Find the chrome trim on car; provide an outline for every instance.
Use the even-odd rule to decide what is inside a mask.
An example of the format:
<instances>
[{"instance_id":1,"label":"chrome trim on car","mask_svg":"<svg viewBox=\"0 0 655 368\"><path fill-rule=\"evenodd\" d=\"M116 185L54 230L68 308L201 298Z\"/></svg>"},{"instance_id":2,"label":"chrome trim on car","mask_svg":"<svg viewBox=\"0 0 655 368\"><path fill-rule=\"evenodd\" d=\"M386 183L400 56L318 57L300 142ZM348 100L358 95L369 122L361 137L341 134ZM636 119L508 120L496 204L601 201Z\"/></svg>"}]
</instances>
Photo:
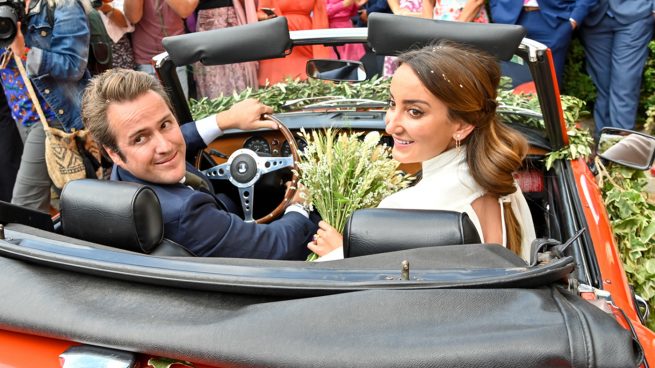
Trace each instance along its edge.
<instances>
[{"instance_id":1,"label":"chrome trim on car","mask_svg":"<svg viewBox=\"0 0 655 368\"><path fill-rule=\"evenodd\" d=\"M155 67L155 68L159 68L163 62L164 61L168 58L169 54L165 51L152 57L152 61Z\"/></svg>"},{"instance_id":2,"label":"chrome trim on car","mask_svg":"<svg viewBox=\"0 0 655 368\"><path fill-rule=\"evenodd\" d=\"M527 51L528 57L530 62L535 62L538 60L537 55L537 51L545 52L548 47L540 42L536 41L526 38L524 38L519 46L520 49Z\"/></svg>"},{"instance_id":3,"label":"chrome trim on car","mask_svg":"<svg viewBox=\"0 0 655 368\"><path fill-rule=\"evenodd\" d=\"M290 37L294 45L311 45L318 44L331 45L333 44L338 45L346 43L367 43L368 33L368 28L343 28L323 29L307 30L289 31Z\"/></svg>"},{"instance_id":4,"label":"chrome trim on car","mask_svg":"<svg viewBox=\"0 0 655 368\"><path fill-rule=\"evenodd\" d=\"M61 368L87 368L91 367L96 368L136 368L138 364L135 354L130 352L87 345L75 346L68 349L63 353L59 355L60 361Z\"/></svg>"},{"instance_id":5,"label":"chrome trim on car","mask_svg":"<svg viewBox=\"0 0 655 368\"><path fill-rule=\"evenodd\" d=\"M648 303L644 298L637 294L633 294L637 305L637 309L638 315L643 324L644 323L649 320L650 316L650 309Z\"/></svg>"},{"instance_id":6,"label":"chrome trim on car","mask_svg":"<svg viewBox=\"0 0 655 368\"><path fill-rule=\"evenodd\" d=\"M361 106L374 107L385 108L388 106L387 102L368 99L346 98L338 98L336 99L319 102L305 106L305 108L332 107L354 107Z\"/></svg>"}]
</instances>

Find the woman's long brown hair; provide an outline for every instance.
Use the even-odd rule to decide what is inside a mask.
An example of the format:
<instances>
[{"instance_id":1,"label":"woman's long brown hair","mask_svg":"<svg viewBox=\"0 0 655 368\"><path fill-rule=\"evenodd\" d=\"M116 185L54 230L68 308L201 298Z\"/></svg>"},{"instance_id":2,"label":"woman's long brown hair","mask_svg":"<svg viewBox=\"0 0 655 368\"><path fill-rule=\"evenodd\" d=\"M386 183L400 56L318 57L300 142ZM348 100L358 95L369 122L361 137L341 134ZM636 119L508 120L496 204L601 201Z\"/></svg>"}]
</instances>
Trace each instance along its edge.
<instances>
[{"instance_id":1,"label":"woman's long brown hair","mask_svg":"<svg viewBox=\"0 0 655 368\"><path fill-rule=\"evenodd\" d=\"M496 98L501 74L499 65L496 59L481 51L462 45L446 41L442 41L436 44L402 54L398 59L398 63L409 65L427 89L447 106L450 120L465 122L474 126L472 133L462 141L466 146L466 155L471 174L478 184L495 196L501 197L515 192L513 173L519 169L527 152L527 142L522 135L497 120L496 111L497 105ZM508 203L503 203L508 248L520 255L521 240L521 228Z\"/></svg>"}]
</instances>

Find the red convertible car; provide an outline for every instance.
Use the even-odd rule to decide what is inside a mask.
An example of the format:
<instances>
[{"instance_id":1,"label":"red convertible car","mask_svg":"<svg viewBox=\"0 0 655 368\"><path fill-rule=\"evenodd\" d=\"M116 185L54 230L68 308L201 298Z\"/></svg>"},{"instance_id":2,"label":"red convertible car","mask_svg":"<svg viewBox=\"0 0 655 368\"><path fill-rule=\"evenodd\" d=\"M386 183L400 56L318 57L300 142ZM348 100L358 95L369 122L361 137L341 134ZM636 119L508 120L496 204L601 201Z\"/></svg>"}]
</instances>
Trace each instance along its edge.
<instances>
[{"instance_id":1,"label":"red convertible car","mask_svg":"<svg viewBox=\"0 0 655 368\"><path fill-rule=\"evenodd\" d=\"M461 214L439 211L360 210L352 214L344 235L346 259L319 263L313 262L191 257L178 245L164 239L159 201L150 187L116 182L87 180L73 181L63 189L59 218L0 202L0 367L139 367L157 361L158 366L239 367L644 367L655 363L655 334L645 327L646 310L628 285L601 195L593 175L584 159L556 161L547 171L544 156L569 144L550 50L526 38L521 26L445 22L373 13L366 28L289 32L284 17L239 27L173 37L163 40L167 53L156 58L159 75L169 89L180 122L193 119L174 72L174 66L194 63L219 64L283 57L296 45L366 43L379 55L391 55L441 39L467 43L497 56L515 86L532 86L541 112L503 105L499 110L499 119L520 131L530 142L530 152L518 177L530 206L538 237L529 263L499 245L477 243ZM358 131L384 130L385 103L365 100L347 101L336 98L275 115L292 132L340 126ZM289 156L301 139L265 130L256 132L228 131L193 160L208 173L225 173L219 169L245 150L258 157L293 164ZM263 174L256 185L216 179L215 188L238 198L244 186L257 192L257 200L247 218L265 218L276 207L285 189L278 184L291 173L288 168Z\"/></svg>"}]
</instances>

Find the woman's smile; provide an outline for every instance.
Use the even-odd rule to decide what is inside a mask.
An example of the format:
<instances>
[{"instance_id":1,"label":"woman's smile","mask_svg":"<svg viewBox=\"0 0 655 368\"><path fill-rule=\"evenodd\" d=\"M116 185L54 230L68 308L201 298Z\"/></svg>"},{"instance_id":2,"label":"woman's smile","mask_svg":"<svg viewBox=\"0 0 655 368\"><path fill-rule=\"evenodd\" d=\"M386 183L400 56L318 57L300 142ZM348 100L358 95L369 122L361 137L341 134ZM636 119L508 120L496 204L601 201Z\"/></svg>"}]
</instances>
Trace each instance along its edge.
<instances>
[{"instance_id":1,"label":"woman's smile","mask_svg":"<svg viewBox=\"0 0 655 368\"><path fill-rule=\"evenodd\" d=\"M401 139L396 137L393 137L394 143L394 145L398 145L402 146L403 145L408 145L414 143L414 141L412 140Z\"/></svg>"}]
</instances>

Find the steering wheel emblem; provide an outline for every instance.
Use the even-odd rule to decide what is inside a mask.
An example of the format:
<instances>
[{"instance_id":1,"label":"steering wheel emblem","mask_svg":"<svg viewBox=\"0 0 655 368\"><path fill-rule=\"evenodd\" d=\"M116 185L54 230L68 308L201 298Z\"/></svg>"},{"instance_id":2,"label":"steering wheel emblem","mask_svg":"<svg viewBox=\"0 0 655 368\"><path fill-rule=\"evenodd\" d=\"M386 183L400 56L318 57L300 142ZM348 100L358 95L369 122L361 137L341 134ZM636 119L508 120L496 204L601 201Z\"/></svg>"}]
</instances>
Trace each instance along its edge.
<instances>
[{"instance_id":1,"label":"steering wheel emblem","mask_svg":"<svg viewBox=\"0 0 655 368\"><path fill-rule=\"evenodd\" d=\"M244 162L240 162L238 165L238 169L237 169L239 174L244 174L246 173L248 169L248 165Z\"/></svg>"}]
</instances>

